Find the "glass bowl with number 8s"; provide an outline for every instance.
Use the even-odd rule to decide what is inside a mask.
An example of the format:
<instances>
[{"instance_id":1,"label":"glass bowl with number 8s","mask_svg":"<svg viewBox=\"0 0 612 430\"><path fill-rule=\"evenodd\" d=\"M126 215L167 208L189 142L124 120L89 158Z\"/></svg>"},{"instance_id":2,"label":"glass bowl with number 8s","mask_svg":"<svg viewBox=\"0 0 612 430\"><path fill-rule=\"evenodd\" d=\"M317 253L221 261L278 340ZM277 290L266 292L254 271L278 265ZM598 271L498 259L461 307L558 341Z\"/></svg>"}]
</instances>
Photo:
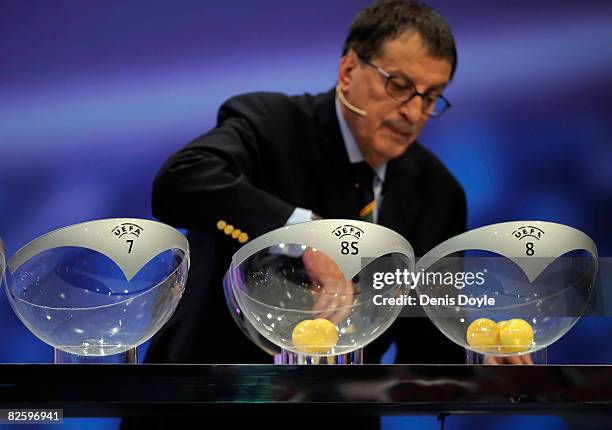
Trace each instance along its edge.
<instances>
[{"instance_id":1,"label":"glass bowl with number 8s","mask_svg":"<svg viewBox=\"0 0 612 430\"><path fill-rule=\"evenodd\" d=\"M399 298L406 293L406 286L395 282L378 289L373 287L373 274L409 270L413 270L415 261L411 245L398 234L382 226L355 220L319 220L284 227L265 234L244 246L234 255L225 279L226 286L231 287L230 310L237 324L250 339L264 350L274 352L274 346L290 353L319 357L346 354L364 347L381 335L392 324L399 314L401 307L388 304L384 299Z\"/></svg>"}]
</instances>

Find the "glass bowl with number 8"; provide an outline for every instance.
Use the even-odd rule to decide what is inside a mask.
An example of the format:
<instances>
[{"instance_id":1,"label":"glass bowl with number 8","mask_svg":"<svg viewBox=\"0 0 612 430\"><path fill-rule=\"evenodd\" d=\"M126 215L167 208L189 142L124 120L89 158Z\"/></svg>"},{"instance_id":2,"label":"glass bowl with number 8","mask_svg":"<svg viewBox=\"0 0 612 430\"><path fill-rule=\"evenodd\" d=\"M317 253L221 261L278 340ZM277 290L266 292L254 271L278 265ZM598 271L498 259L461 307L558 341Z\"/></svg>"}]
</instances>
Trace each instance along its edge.
<instances>
[{"instance_id":1,"label":"glass bowl with number 8","mask_svg":"<svg viewBox=\"0 0 612 430\"><path fill-rule=\"evenodd\" d=\"M452 341L475 353L499 356L507 356L529 354L547 347L566 334L585 312L593 294L597 269L597 250L592 240L581 231L560 224L538 221L517 221L490 225L472 230L445 241L424 255L419 261L416 268L421 277L416 289L424 310L433 323Z\"/></svg>"}]
</instances>

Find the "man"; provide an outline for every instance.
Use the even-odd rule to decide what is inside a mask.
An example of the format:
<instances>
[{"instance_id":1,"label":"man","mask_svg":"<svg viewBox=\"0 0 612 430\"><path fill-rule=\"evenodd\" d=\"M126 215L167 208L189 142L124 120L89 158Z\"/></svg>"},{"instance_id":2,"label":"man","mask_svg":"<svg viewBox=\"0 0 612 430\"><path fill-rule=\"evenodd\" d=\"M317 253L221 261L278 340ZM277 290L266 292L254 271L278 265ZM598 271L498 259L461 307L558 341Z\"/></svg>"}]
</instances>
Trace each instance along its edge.
<instances>
[{"instance_id":1,"label":"man","mask_svg":"<svg viewBox=\"0 0 612 430\"><path fill-rule=\"evenodd\" d=\"M360 13L352 23L339 65L336 89L323 94L290 97L279 93L254 93L231 98L220 108L217 127L190 143L167 161L154 182L153 213L162 221L187 229L192 252L192 265L184 296L168 325L154 338L146 361L150 362L225 363L270 363L272 359L249 341L235 325L225 305L221 281L234 252L247 241L275 228L316 217L331 218L368 219L397 231L411 243L417 256L466 229L466 203L462 188L436 157L415 141L426 122L450 106L442 93L452 78L456 64L455 42L448 26L440 16L425 5L397 0L377 2ZM397 342L397 363L432 362L462 362L462 350L445 339L426 318L399 318L390 330L365 349L365 362L377 363L393 341ZM360 188L359 172L371 175ZM371 193L371 201L364 206L363 191Z\"/></svg>"}]
</instances>

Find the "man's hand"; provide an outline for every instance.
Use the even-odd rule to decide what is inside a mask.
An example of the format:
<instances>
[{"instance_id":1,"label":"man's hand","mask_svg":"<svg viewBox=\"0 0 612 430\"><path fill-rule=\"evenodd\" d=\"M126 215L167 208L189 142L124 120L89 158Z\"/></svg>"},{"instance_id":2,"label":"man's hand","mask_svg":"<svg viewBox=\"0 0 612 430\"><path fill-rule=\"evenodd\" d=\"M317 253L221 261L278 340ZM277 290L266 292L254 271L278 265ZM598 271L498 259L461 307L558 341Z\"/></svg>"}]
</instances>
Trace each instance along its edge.
<instances>
[{"instance_id":1,"label":"man's hand","mask_svg":"<svg viewBox=\"0 0 612 430\"><path fill-rule=\"evenodd\" d=\"M304 253L302 258L308 274L313 284L314 305L312 310L318 313L315 318L325 318L337 325L350 315L354 297L354 288L350 280L345 279L344 275L336 263L329 257L321 251L316 251L311 248L307 248Z\"/></svg>"},{"instance_id":2,"label":"man's hand","mask_svg":"<svg viewBox=\"0 0 612 430\"><path fill-rule=\"evenodd\" d=\"M493 364L497 365L502 364L534 364L530 354L526 354L524 355L519 355L500 357L502 356L495 356L487 355L484 360L484 364Z\"/></svg>"}]
</instances>

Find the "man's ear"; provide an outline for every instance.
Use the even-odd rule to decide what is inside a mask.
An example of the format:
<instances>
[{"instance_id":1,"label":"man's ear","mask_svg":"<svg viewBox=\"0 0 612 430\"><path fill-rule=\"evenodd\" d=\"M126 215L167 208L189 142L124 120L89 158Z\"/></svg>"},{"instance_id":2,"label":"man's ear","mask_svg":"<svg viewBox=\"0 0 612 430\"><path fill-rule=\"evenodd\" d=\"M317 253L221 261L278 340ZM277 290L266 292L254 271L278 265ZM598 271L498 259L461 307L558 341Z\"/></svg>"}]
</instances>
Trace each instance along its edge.
<instances>
[{"instance_id":1,"label":"man's ear","mask_svg":"<svg viewBox=\"0 0 612 430\"><path fill-rule=\"evenodd\" d=\"M351 78L353 71L358 65L358 61L357 56L354 51L350 50L341 58L339 65L338 74L338 82L342 91L347 91Z\"/></svg>"}]
</instances>

